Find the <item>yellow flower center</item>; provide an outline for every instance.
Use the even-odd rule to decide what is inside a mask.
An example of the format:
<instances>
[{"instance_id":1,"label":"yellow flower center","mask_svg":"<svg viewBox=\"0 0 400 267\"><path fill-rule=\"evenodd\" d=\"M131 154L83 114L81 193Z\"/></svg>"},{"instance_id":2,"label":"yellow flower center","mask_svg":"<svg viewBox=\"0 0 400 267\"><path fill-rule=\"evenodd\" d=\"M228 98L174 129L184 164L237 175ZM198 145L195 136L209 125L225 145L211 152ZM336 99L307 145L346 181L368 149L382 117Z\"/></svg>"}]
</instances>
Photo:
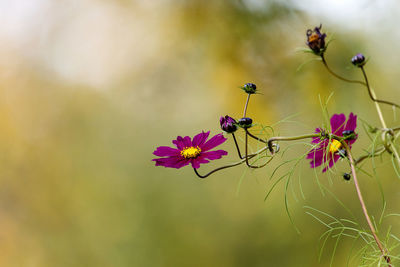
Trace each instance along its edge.
<instances>
[{"instance_id":1,"label":"yellow flower center","mask_svg":"<svg viewBox=\"0 0 400 267\"><path fill-rule=\"evenodd\" d=\"M182 156L186 159L189 158L195 158L200 154L201 150L198 146L196 147L186 147L180 152Z\"/></svg>"},{"instance_id":2,"label":"yellow flower center","mask_svg":"<svg viewBox=\"0 0 400 267\"><path fill-rule=\"evenodd\" d=\"M334 153L338 151L342 146L341 142L335 139L334 138L331 142L329 149L329 152L333 154Z\"/></svg>"},{"instance_id":3,"label":"yellow flower center","mask_svg":"<svg viewBox=\"0 0 400 267\"><path fill-rule=\"evenodd\" d=\"M308 42L312 43L313 42L317 41L319 39L319 35L315 33L313 34L312 35L308 37Z\"/></svg>"}]
</instances>

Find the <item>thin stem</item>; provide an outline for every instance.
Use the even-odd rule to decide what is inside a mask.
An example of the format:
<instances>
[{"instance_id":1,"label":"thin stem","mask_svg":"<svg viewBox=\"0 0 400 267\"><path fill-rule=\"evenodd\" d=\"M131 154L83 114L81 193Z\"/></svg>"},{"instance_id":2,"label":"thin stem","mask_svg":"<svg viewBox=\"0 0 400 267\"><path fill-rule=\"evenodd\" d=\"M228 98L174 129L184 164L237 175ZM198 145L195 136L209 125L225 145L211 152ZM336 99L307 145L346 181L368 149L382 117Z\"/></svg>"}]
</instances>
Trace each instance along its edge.
<instances>
[{"instance_id":1,"label":"thin stem","mask_svg":"<svg viewBox=\"0 0 400 267\"><path fill-rule=\"evenodd\" d=\"M373 90L370 88L367 77L365 70L363 66L360 67L360 68L363 74L365 80L365 84L368 90L369 95L371 99L375 102L383 103L386 104L400 108L400 105L397 104L389 101L377 99L375 94ZM386 128L385 126L384 128Z\"/></svg>"},{"instance_id":2,"label":"thin stem","mask_svg":"<svg viewBox=\"0 0 400 267\"><path fill-rule=\"evenodd\" d=\"M247 160L243 159L241 161L231 164L220 167L217 168L204 175L199 174L197 170L198 169L194 169L194 171L199 178L205 178L218 171L232 167L234 167L242 164ZM252 158L262 153L268 149L265 147L256 152L256 153L248 155L247 158L251 159ZM268 160L267 164L269 162Z\"/></svg>"},{"instance_id":3,"label":"thin stem","mask_svg":"<svg viewBox=\"0 0 400 267\"><path fill-rule=\"evenodd\" d=\"M361 69L365 80L365 84L368 90L369 95L372 100L374 101L376 109L380 119L381 123L383 127L383 128L387 128L386 123L383 117L383 115L377 100L376 99L375 93L369 85L368 79L365 71L363 67L359 68Z\"/></svg>"},{"instance_id":4,"label":"thin stem","mask_svg":"<svg viewBox=\"0 0 400 267\"><path fill-rule=\"evenodd\" d=\"M355 165L357 165L363 161L364 160L368 158L375 157L380 155L387 150L385 149L387 148L381 148L381 149L373 153L370 153L370 152L367 154L362 156L355 160Z\"/></svg>"},{"instance_id":5,"label":"thin stem","mask_svg":"<svg viewBox=\"0 0 400 267\"><path fill-rule=\"evenodd\" d=\"M220 167L215 169L204 175L200 175L197 170L198 169L193 168L194 171L199 178L205 178L214 173L221 170L228 168L237 166L243 163L244 162L238 162L236 163Z\"/></svg>"},{"instance_id":6,"label":"thin stem","mask_svg":"<svg viewBox=\"0 0 400 267\"><path fill-rule=\"evenodd\" d=\"M383 257L387 263L389 267L391 267L390 261L391 262L390 258L387 254L386 250L383 246L381 242L376 233L376 231L370 218L362 195L358 181L356 174L355 165L355 163L351 154L351 152L347 144L343 141L341 143L345 148L347 152L347 155L349 159L354 182L359 200L363 211L364 215L374 239L378 246L380 250Z\"/></svg>"},{"instance_id":7,"label":"thin stem","mask_svg":"<svg viewBox=\"0 0 400 267\"><path fill-rule=\"evenodd\" d=\"M244 109L243 116L244 117L246 117L246 113L249 101L251 94L248 94Z\"/></svg>"},{"instance_id":8,"label":"thin stem","mask_svg":"<svg viewBox=\"0 0 400 267\"><path fill-rule=\"evenodd\" d=\"M250 165L248 159L249 159L248 154L248 133L247 129L245 129L246 133L245 138L245 157L246 165L251 168L261 168L265 166L266 166L266 164L270 161L268 161L265 163L261 165L257 166Z\"/></svg>"},{"instance_id":9,"label":"thin stem","mask_svg":"<svg viewBox=\"0 0 400 267\"><path fill-rule=\"evenodd\" d=\"M368 90L370 96L373 101L374 101L376 109L380 119L383 128L387 128L383 115L378 102L399 106L395 104L387 101L384 101L376 99L376 96L374 90L370 87L366 73L363 67L361 67L362 72L365 80L365 84ZM391 140L389 142L387 151L390 153L393 153L397 161L399 168L400 166L400 156L396 148ZM382 139L385 145L386 143L386 133Z\"/></svg>"},{"instance_id":10,"label":"thin stem","mask_svg":"<svg viewBox=\"0 0 400 267\"><path fill-rule=\"evenodd\" d=\"M327 63L325 59L324 54L322 54L321 57L323 63L326 68L332 75L341 80L350 83L355 83L363 85L365 85L365 83L361 81L355 80L351 80L343 77L337 74L331 70Z\"/></svg>"},{"instance_id":11,"label":"thin stem","mask_svg":"<svg viewBox=\"0 0 400 267\"><path fill-rule=\"evenodd\" d=\"M396 131L400 130L400 127L396 127L391 129L393 130L391 131Z\"/></svg>"},{"instance_id":12,"label":"thin stem","mask_svg":"<svg viewBox=\"0 0 400 267\"><path fill-rule=\"evenodd\" d=\"M246 129L245 128L246 133L251 137L256 140L261 142L267 144L267 141L260 138L252 134Z\"/></svg>"},{"instance_id":13,"label":"thin stem","mask_svg":"<svg viewBox=\"0 0 400 267\"><path fill-rule=\"evenodd\" d=\"M232 136L237 150L239 158L242 159L244 158L241 156L241 154L240 149L234 133L232 133Z\"/></svg>"},{"instance_id":14,"label":"thin stem","mask_svg":"<svg viewBox=\"0 0 400 267\"><path fill-rule=\"evenodd\" d=\"M297 136L289 137L273 137L269 138L267 142L268 146L269 149L272 154L274 154L273 146L273 142L276 141L288 141L299 140L308 138L319 137L322 135L318 134L308 134L306 135Z\"/></svg>"}]
</instances>

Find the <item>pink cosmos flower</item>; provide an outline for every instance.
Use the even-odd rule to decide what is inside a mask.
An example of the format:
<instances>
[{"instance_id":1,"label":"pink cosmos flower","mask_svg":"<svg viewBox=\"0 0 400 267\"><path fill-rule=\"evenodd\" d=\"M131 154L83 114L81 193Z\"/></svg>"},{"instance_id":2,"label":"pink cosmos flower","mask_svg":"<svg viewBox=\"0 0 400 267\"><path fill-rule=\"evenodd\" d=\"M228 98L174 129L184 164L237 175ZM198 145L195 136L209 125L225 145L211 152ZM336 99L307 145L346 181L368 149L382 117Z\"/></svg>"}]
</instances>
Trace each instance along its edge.
<instances>
[{"instance_id":1,"label":"pink cosmos flower","mask_svg":"<svg viewBox=\"0 0 400 267\"><path fill-rule=\"evenodd\" d=\"M209 151L212 149L223 143L227 140L222 133L216 135L207 141L210 131L197 134L192 140L189 136L182 137L178 135L177 139L172 141L176 148L165 146L159 146L152 154L162 158L158 158L151 160L156 162L156 166L161 166L178 169L187 165L190 163L194 169L199 169L200 164L207 163L211 160L220 159L224 155L228 154L226 151L222 150Z\"/></svg>"},{"instance_id":2,"label":"pink cosmos flower","mask_svg":"<svg viewBox=\"0 0 400 267\"><path fill-rule=\"evenodd\" d=\"M332 168L335 163L343 156L344 152L342 145L338 140L333 139L329 140L328 138L321 140L321 137L314 137L311 144L319 144L318 146L310 151L307 156L307 159L311 159L310 164L311 168L315 168L321 165L325 165L328 163L323 170L324 173L328 168ZM346 116L343 114L335 114L331 117L330 121L332 134L344 138L344 142L351 148L352 144L356 141L357 135L353 133L356 128L357 124L357 116L350 112L347 122L346 121ZM314 131L317 133L322 133L324 129L318 128Z\"/></svg>"}]
</instances>

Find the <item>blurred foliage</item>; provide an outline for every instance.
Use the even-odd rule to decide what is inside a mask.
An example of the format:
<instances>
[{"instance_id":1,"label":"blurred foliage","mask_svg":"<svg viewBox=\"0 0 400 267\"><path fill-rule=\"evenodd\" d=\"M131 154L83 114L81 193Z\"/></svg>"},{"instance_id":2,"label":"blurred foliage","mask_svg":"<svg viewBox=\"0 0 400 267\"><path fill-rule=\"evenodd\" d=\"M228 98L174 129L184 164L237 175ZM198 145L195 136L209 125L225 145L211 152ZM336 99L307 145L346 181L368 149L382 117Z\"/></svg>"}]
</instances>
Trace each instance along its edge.
<instances>
[{"instance_id":1,"label":"blurred foliage","mask_svg":"<svg viewBox=\"0 0 400 267\"><path fill-rule=\"evenodd\" d=\"M323 122L318 95L323 99L335 92L328 108L331 113L354 112L371 123L378 121L366 92L354 85L346 85L332 78L316 60L296 69L311 58L308 54L296 53L296 49L305 47L305 30L319 23L289 1L122 1L109 2L87 0L83 1L34 1L23 24L23 34L16 34L18 27L11 27L11 34L1 28L0 65L0 146L2 150L0 185L0 265L8 266L330 266L333 242L329 242L318 264L319 236L327 229L305 213L303 206L311 206L342 218L349 216L332 196L319 191L316 179L334 193L363 221L353 186L341 179L347 164L338 165L337 173L316 176L306 162L300 164L302 186L306 199L300 198L297 173L289 196L290 210L301 235L297 234L286 214L283 199L284 186L278 186L265 203L263 199L274 182L268 178L279 163L277 157L268 168L253 171L240 167L216 174L205 180L197 179L190 168L177 170L154 167L152 151L159 145L167 145L178 135L193 135L202 130L219 131L218 120L221 115L241 116L245 97L238 87L247 82L255 82L262 93L250 99L249 115L257 122L269 125L293 114L300 114L292 120L302 123L282 123L274 127L277 134L310 133ZM323 24L329 35L335 31L335 41L331 43L326 56L332 67L350 77L360 77L356 70L348 68L351 56L363 46L368 37L334 25ZM397 212L400 198L397 188L399 182L385 160L376 160L378 176L386 196L388 213ZM361 175L362 186L372 216L379 216L383 206L376 179ZM374 84L383 84L382 95L396 98L395 76L388 79L372 59L368 66ZM352 242L344 240L337 249L333 266L342 266L347 260ZM360 138L354 153L361 152L369 140L360 128ZM305 152L305 147L298 146L285 155L285 160ZM224 161L235 161L232 139L223 146L233 154ZM399 222L394 218L387 220L383 228ZM393 118L390 108L384 108L388 118ZM372 56L380 47L368 47Z\"/></svg>"}]
</instances>

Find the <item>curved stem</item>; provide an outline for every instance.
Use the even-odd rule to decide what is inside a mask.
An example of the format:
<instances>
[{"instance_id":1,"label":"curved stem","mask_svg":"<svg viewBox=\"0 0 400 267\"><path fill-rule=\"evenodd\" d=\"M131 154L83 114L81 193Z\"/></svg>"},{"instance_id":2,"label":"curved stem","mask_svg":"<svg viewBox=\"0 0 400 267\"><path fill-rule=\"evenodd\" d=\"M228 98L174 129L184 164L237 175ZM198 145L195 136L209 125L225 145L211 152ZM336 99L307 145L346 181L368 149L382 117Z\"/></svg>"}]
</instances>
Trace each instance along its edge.
<instances>
[{"instance_id":1,"label":"curved stem","mask_svg":"<svg viewBox=\"0 0 400 267\"><path fill-rule=\"evenodd\" d=\"M261 168L265 166L266 166L269 161L268 161L265 163L261 165L257 166L250 165L248 159L249 159L248 154L248 133L247 129L244 130L246 131L245 138L245 157L246 165L251 168Z\"/></svg>"},{"instance_id":2,"label":"curved stem","mask_svg":"<svg viewBox=\"0 0 400 267\"><path fill-rule=\"evenodd\" d=\"M326 68L332 75L341 80L350 83L355 83L360 84L365 86L365 83L361 81L355 80L351 80L343 77L337 74L331 70L327 63L325 59L324 54L322 54L321 57L323 63Z\"/></svg>"},{"instance_id":3,"label":"curved stem","mask_svg":"<svg viewBox=\"0 0 400 267\"><path fill-rule=\"evenodd\" d=\"M236 163L220 167L215 169L204 175L200 175L197 170L198 169L193 168L194 171L199 178L205 178L214 173L221 170L228 168L237 166L243 163L244 162L238 162Z\"/></svg>"},{"instance_id":4,"label":"curved stem","mask_svg":"<svg viewBox=\"0 0 400 267\"><path fill-rule=\"evenodd\" d=\"M362 195L358 181L356 174L355 165L355 163L351 154L351 152L347 144L343 141L341 143L345 148L347 152L348 159L349 159L354 182L359 200L366 220L374 239L378 246L380 250L383 257L387 263L389 267L391 267L390 261L391 262L390 258L387 254L387 251L382 244L376 233L376 231L370 218Z\"/></svg>"},{"instance_id":5,"label":"curved stem","mask_svg":"<svg viewBox=\"0 0 400 267\"><path fill-rule=\"evenodd\" d=\"M387 104L389 103L398 107L399 106L395 104L387 101L384 101L376 99L376 96L374 91L369 85L368 79L365 71L363 67L361 67L362 72L364 77L366 86L368 90L370 96L373 101L374 101L376 109L380 119L383 128L387 128L383 115L378 102L381 102ZM400 156L396 148L391 140L389 140L389 142L387 150L389 153L393 153L397 161L399 168L400 166ZM385 135L382 141L386 144L386 138Z\"/></svg>"},{"instance_id":6,"label":"curved stem","mask_svg":"<svg viewBox=\"0 0 400 267\"><path fill-rule=\"evenodd\" d=\"M241 161L227 165L220 167L217 168L204 175L199 174L196 168L194 171L199 178L205 178L218 171L232 167L234 167L242 164L247 160L243 159ZM268 149L265 147L253 154L248 155L247 158L251 159L252 158L262 153ZM269 162L268 160L267 164ZM271 159L272 161L272 158Z\"/></svg>"},{"instance_id":7,"label":"curved stem","mask_svg":"<svg viewBox=\"0 0 400 267\"><path fill-rule=\"evenodd\" d=\"M400 130L400 127L396 127L391 129L393 130L391 131L396 131Z\"/></svg>"},{"instance_id":8,"label":"curved stem","mask_svg":"<svg viewBox=\"0 0 400 267\"><path fill-rule=\"evenodd\" d=\"M365 84L368 90L369 95L372 100L374 101L377 112L381 122L383 128L387 128L385 120L384 120L382 112L379 105L376 100L375 95L375 93L369 85L368 79L365 71L363 67L359 68L361 69L365 80Z\"/></svg>"},{"instance_id":9,"label":"curved stem","mask_svg":"<svg viewBox=\"0 0 400 267\"><path fill-rule=\"evenodd\" d=\"M367 87L370 98L375 102L383 103L386 104L400 108L400 105L397 104L389 101L377 99L375 94L373 90L370 88L367 77L365 70L363 66L360 67L360 68L363 74L365 81L365 86ZM385 126L384 128L386 128Z\"/></svg>"},{"instance_id":10,"label":"curved stem","mask_svg":"<svg viewBox=\"0 0 400 267\"><path fill-rule=\"evenodd\" d=\"M243 159L242 155L241 154L240 149L238 144L234 133L232 133L232 136L237 150L239 158L242 159Z\"/></svg>"},{"instance_id":11,"label":"curved stem","mask_svg":"<svg viewBox=\"0 0 400 267\"><path fill-rule=\"evenodd\" d=\"M273 146L273 142L276 141L288 141L299 140L308 138L319 137L322 135L318 134L308 134L306 135L297 136L289 137L273 137L269 138L267 142L268 146L269 149L272 154L274 154Z\"/></svg>"},{"instance_id":12,"label":"curved stem","mask_svg":"<svg viewBox=\"0 0 400 267\"><path fill-rule=\"evenodd\" d=\"M256 140L261 142L267 144L267 141L260 138L252 134L246 129L245 128L246 133L251 137Z\"/></svg>"},{"instance_id":13,"label":"curved stem","mask_svg":"<svg viewBox=\"0 0 400 267\"><path fill-rule=\"evenodd\" d=\"M387 150L385 149L387 148L381 148L380 150L374 153L369 153L360 157L354 161L355 165L357 165L363 161L364 160L368 158L375 157L380 155Z\"/></svg>"}]
</instances>

